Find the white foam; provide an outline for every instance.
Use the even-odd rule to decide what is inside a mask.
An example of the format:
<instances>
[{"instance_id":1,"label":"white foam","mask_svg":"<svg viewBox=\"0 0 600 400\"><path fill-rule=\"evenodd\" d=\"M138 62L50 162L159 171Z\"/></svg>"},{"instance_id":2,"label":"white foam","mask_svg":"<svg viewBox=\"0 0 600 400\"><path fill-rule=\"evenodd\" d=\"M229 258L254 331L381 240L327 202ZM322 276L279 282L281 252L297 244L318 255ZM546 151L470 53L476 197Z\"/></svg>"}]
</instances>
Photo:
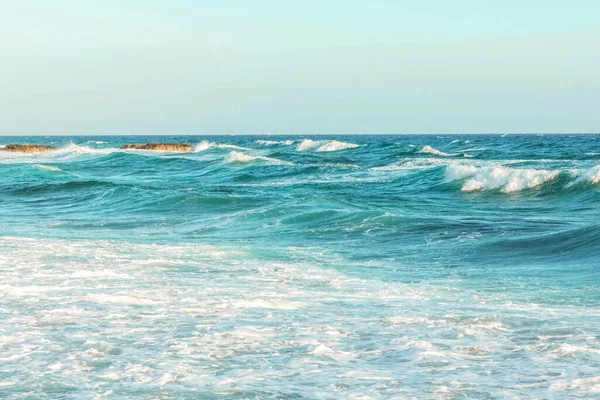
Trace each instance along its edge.
<instances>
[{"instance_id":1,"label":"white foam","mask_svg":"<svg viewBox=\"0 0 600 400\"><path fill-rule=\"evenodd\" d=\"M454 154L450 153L446 153L436 149L428 145L426 145L418 152L420 153L424 153L442 156L452 157L462 155L457 153Z\"/></svg>"},{"instance_id":2,"label":"white foam","mask_svg":"<svg viewBox=\"0 0 600 400\"><path fill-rule=\"evenodd\" d=\"M236 151L232 151L229 156L227 161L230 163L247 163L255 161L262 161L275 164L289 165L293 165L293 163L288 162L273 158L262 156L256 156L250 155Z\"/></svg>"},{"instance_id":3,"label":"white foam","mask_svg":"<svg viewBox=\"0 0 600 400\"><path fill-rule=\"evenodd\" d=\"M306 307L305 303L295 301L277 300L271 300L257 299L255 300L245 300L235 303L235 307L240 308L264 308L269 309L292 310Z\"/></svg>"},{"instance_id":4,"label":"white foam","mask_svg":"<svg viewBox=\"0 0 600 400\"><path fill-rule=\"evenodd\" d=\"M360 145L352 143L342 142L336 140L332 140L319 146L316 151L319 152L330 152L343 150L355 148L360 147Z\"/></svg>"},{"instance_id":5,"label":"white foam","mask_svg":"<svg viewBox=\"0 0 600 400\"><path fill-rule=\"evenodd\" d=\"M52 152L46 153L45 154L57 153L62 154L66 153L76 155L105 155L121 151L120 149L114 148L93 148L86 146L82 146L72 143L68 145L60 148L59 148Z\"/></svg>"},{"instance_id":6,"label":"white foam","mask_svg":"<svg viewBox=\"0 0 600 400\"><path fill-rule=\"evenodd\" d=\"M288 146L293 144L296 142L293 140L278 141L264 140L257 140L256 143L260 145L268 146L279 145L284 145Z\"/></svg>"},{"instance_id":7,"label":"white foam","mask_svg":"<svg viewBox=\"0 0 600 400\"><path fill-rule=\"evenodd\" d=\"M316 141L309 139L305 139L296 147L297 151L305 151L314 149L318 152L331 152L338 151L360 147L360 145L352 143L342 142L336 140L322 141Z\"/></svg>"},{"instance_id":8,"label":"white foam","mask_svg":"<svg viewBox=\"0 0 600 400\"><path fill-rule=\"evenodd\" d=\"M36 163L55 162L60 162L69 161L75 158L88 155L106 155L115 152L123 151L115 148L108 148L100 149L83 146L72 143L63 147L57 148L47 152L35 153L1 152L0 153L0 162L5 163L11 163L32 162Z\"/></svg>"},{"instance_id":9,"label":"white foam","mask_svg":"<svg viewBox=\"0 0 600 400\"><path fill-rule=\"evenodd\" d=\"M297 146L296 150L299 151L304 151L312 149L318 146L323 141L316 141L309 139L305 139Z\"/></svg>"},{"instance_id":10,"label":"white foam","mask_svg":"<svg viewBox=\"0 0 600 400\"><path fill-rule=\"evenodd\" d=\"M551 352L558 357L574 357L580 354L600 354L600 349L592 348L588 346L580 346L572 345L567 343L563 343Z\"/></svg>"},{"instance_id":11,"label":"white foam","mask_svg":"<svg viewBox=\"0 0 600 400\"><path fill-rule=\"evenodd\" d=\"M125 295L94 294L89 294L86 298L90 301L102 304L113 304L136 305L152 305L158 303L155 301L147 298L143 298Z\"/></svg>"},{"instance_id":12,"label":"white foam","mask_svg":"<svg viewBox=\"0 0 600 400\"><path fill-rule=\"evenodd\" d=\"M322 344L318 344L310 353L315 356L326 357L338 361L343 361L347 362L355 358L354 354L350 352L335 350Z\"/></svg>"},{"instance_id":13,"label":"white foam","mask_svg":"<svg viewBox=\"0 0 600 400\"><path fill-rule=\"evenodd\" d=\"M589 169L584 172L584 177L592 183L595 184L599 184L600 182L600 165L595 166Z\"/></svg>"},{"instance_id":14,"label":"white foam","mask_svg":"<svg viewBox=\"0 0 600 400\"><path fill-rule=\"evenodd\" d=\"M571 390L581 391L589 393L600 393L600 375L595 377L576 379L569 381L565 381L554 383L549 386L552 391L573 391Z\"/></svg>"},{"instance_id":15,"label":"white foam","mask_svg":"<svg viewBox=\"0 0 600 400\"><path fill-rule=\"evenodd\" d=\"M479 166L468 163L455 163L447 165L446 172L446 178L450 181L467 179L462 186L462 191L468 192L492 190L500 190L506 193L513 193L538 187L557 178L561 170L553 170L521 169L507 167L499 165L493 165Z\"/></svg>"},{"instance_id":16,"label":"white foam","mask_svg":"<svg viewBox=\"0 0 600 400\"><path fill-rule=\"evenodd\" d=\"M220 144L203 140L203 141L196 145L194 151L195 152L201 152L207 150L211 148L227 149L246 150L251 150L251 149L239 146L228 144Z\"/></svg>"},{"instance_id":17,"label":"white foam","mask_svg":"<svg viewBox=\"0 0 600 400\"><path fill-rule=\"evenodd\" d=\"M36 165L32 165L32 169L33 168L44 171L57 172L61 172L62 170L58 167L54 166L50 166L46 165L34 164Z\"/></svg>"},{"instance_id":18,"label":"white foam","mask_svg":"<svg viewBox=\"0 0 600 400\"><path fill-rule=\"evenodd\" d=\"M433 321L427 318L417 317L391 317L387 320L390 324L397 325L404 325L421 324L425 324L432 323Z\"/></svg>"}]
</instances>

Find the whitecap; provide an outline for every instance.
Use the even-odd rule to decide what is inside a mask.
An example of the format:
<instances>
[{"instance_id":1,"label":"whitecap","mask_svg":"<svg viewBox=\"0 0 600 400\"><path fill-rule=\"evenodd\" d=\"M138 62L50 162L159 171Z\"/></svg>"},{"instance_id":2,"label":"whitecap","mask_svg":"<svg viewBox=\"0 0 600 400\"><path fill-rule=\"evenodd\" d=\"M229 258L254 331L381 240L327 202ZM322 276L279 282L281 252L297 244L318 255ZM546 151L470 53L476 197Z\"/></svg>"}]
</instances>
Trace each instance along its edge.
<instances>
[{"instance_id":1,"label":"whitecap","mask_svg":"<svg viewBox=\"0 0 600 400\"><path fill-rule=\"evenodd\" d=\"M255 300L245 300L237 302L235 305L238 308L262 308L269 309L292 310L306 307L306 304L302 302L282 300L267 300L257 299Z\"/></svg>"},{"instance_id":2,"label":"whitecap","mask_svg":"<svg viewBox=\"0 0 600 400\"><path fill-rule=\"evenodd\" d=\"M195 146L194 151L195 152L201 152L207 150L211 148L227 149L246 150L253 150L251 149L239 146L228 144L220 144L204 140L200 143Z\"/></svg>"},{"instance_id":3,"label":"whitecap","mask_svg":"<svg viewBox=\"0 0 600 400\"><path fill-rule=\"evenodd\" d=\"M250 155L236 151L232 151L229 156L227 161L230 163L247 163L255 161L262 161L271 163L276 164L289 165L293 165L293 163L288 162L273 158L262 156L256 156Z\"/></svg>"},{"instance_id":4,"label":"whitecap","mask_svg":"<svg viewBox=\"0 0 600 400\"><path fill-rule=\"evenodd\" d=\"M595 184L599 184L600 182L600 165L596 166L584 171L583 174L584 178L588 180L592 183Z\"/></svg>"},{"instance_id":5,"label":"whitecap","mask_svg":"<svg viewBox=\"0 0 600 400\"><path fill-rule=\"evenodd\" d=\"M448 165L446 169L446 178L450 181L466 179L462 187L462 191L468 192L492 190L500 190L506 193L513 193L528 189L535 188L555 179L559 176L560 170L517 169L498 165L494 166L478 166L471 164L458 163Z\"/></svg>"},{"instance_id":6,"label":"whitecap","mask_svg":"<svg viewBox=\"0 0 600 400\"><path fill-rule=\"evenodd\" d=\"M37 169L43 171L58 172L62 172L62 168L61 170L60 168L55 166L51 166L45 165L36 164L31 166L33 167L31 168Z\"/></svg>"},{"instance_id":7,"label":"whitecap","mask_svg":"<svg viewBox=\"0 0 600 400\"><path fill-rule=\"evenodd\" d=\"M264 140L257 140L256 143L260 145L267 146L280 145L284 145L288 146L293 144L296 142L293 140L278 141Z\"/></svg>"},{"instance_id":8,"label":"whitecap","mask_svg":"<svg viewBox=\"0 0 600 400\"><path fill-rule=\"evenodd\" d=\"M428 145L425 145L419 152L419 153L423 153L436 155L441 156L453 157L462 155L463 154L453 153L446 153L436 149Z\"/></svg>"},{"instance_id":9,"label":"whitecap","mask_svg":"<svg viewBox=\"0 0 600 400\"><path fill-rule=\"evenodd\" d=\"M76 155L103 155L110 154L114 152L118 152L122 150L115 148L92 148L87 146L83 146L72 143L68 145L57 149L51 152L45 153L46 154L50 154L55 153L62 154L66 153Z\"/></svg>"},{"instance_id":10,"label":"whitecap","mask_svg":"<svg viewBox=\"0 0 600 400\"><path fill-rule=\"evenodd\" d=\"M350 352L335 350L322 344L319 344L309 353L315 356L326 357L338 361L349 361L355 358L354 354Z\"/></svg>"},{"instance_id":11,"label":"whitecap","mask_svg":"<svg viewBox=\"0 0 600 400\"><path fill-rule=\"evenodd\" d=\"M157 303L156 301L146 298L137 297L125 295L93 294L88 294L87 299L93 302L103 304L112 304L135 305L152 305Z\"/></svg>"},{"instance_id":12,"label":"whitecap","mask_svg":"<svg viewBox=\"0 0 600 400\"><path fill-rule=\"evenodd\" d=\"M297 151L305 151L313 149L318 152L329 152L338 151L360 147L360 145L352 143L338 141L336 140L316 141L309 139L304 139L296 148Z\"/></svg>"},{"instance_id":13,"label":"whitecap","mask_svg":"<svg viewBox=\"0 0 600 400\"><path fill-rule=\"evenodd\" d=\"M574 357L580 354L600 354L600 349L592 348L588 346L579 346L573 345L566 343L562 343L555 349L552 352L555 356L560 357Z\"/></svg>"},{"instance_id":14,"label":"whitecap","mask_svg":"<svg viewBox=\"0 0 600 400\"><path fill-rule=\"evenodd\" d=\"M575 379L570 381L557 382L550 385L550 390L555 391L577 390L589 393L600 393L600 376L595 377Z\"/></svg>"},{"instance_id":15,"label":"whitecap","mask_svg":"<svg viewBox=\"0 0 600 400\"><path fill-rule=\"evenodd\" d=\"M296 149L298 151L304 151L312 149L318 146L323 142L321 141L316 141L309 139L305 139L300 143L299 143Z\"/></svg>"},{"instance_id":16,"label":"whitecap","mask_svg":"<svg viewBox=\"0 0 600 400\"><path fill-rule=\"evenodd\" d=\"M343 150L355 148L360 147L360 145L352 143L342 142L336 140L332 140L319 146L316 151L319 152L330 152Z\"/></svg>"}]
</instances>

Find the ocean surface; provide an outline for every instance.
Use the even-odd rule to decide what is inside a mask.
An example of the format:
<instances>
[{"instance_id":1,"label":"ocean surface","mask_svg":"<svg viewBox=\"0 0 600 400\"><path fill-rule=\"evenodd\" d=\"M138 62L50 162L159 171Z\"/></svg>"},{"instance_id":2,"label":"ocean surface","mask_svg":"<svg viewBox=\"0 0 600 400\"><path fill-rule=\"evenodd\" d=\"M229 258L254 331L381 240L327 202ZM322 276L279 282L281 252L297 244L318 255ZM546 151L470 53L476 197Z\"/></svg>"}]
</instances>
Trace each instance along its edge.
<instances>
[{"instance_id":1,"label":"ocean surface","mask_svg":"<svg viewBox=\"0 0 600 400\"><path fill-rule=\"evenodd\" d=\"M600 398L600 135L476 135L344 136L0 137L0 143L37 143L58 146L58 151L42 154L0 153L0 398L13 399L342 399L523 399ZM193 153L174 153L119 149L124 143L172 142L193 144Z\"/></svg>"}]
</instances>

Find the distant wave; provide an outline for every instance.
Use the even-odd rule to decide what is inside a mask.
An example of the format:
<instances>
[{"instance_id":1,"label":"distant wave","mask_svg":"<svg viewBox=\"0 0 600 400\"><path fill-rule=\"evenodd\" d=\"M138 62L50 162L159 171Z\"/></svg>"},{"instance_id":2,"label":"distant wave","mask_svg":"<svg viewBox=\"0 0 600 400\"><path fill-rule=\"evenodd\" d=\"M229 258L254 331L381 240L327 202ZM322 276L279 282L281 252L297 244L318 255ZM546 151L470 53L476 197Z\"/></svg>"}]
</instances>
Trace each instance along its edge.
<instances>
[{"instance_id":1,"label":"distant wave","mask_svg":"<svg viewBox=\"0 0 600 400\"><path fill-rule=\"evenodd\" d=\"M49 154L55 153L62 154L68 154L81 155L86 154L97 155L101 155L112 154L110 153L121 151L120 149L114 148L94 148L86 146L83 146L72 143L68 145L57 149L52 152L46 153Z\"/></svg>"},{"instance_id":2,"label":"distant wave","mask_svg":"<svg viewBox=\"0 0 600 400\"><path fill-rule=\"evenodd\" d=\"M34 164L36 165L32 165L32 168L37 169L43 171L58 172L62 172L62 169L58 168L60 167L44 165Z\"/></svg>"},{"instance_id":3,"label":"distant wave","mask_svg":"<svg viewBox=\"0 0 600 400\"><path fill-rule=\"evenodd\" d=\"M322 141L314 141L310 139L304 139L297 147L297 151L304 151L312 149L318 146L321 142Z\"/></svg>"},{"instance_id":4,"label":"distant wave","mask_svg":"<svg viewBox=\"0 0 600 400\"><path fill-rule=\"evenodd\" d=\"M257 140L256 143L260 145L268 146L279 145L284 145L288 146L293 144L296 142L293 140L278 141L264 140Z\"/></svg>"},{"instance_id":5,"label":"distant wave","mask_svg":"<svg viewBox=\"0 0 600 400\"><path fill-rule=\"evenodd\" d=\"M353 143L342 142L335 140L316 141L309 139L304 139L297 147L297 151L305 151L314 149L318 152L330 152L356 148L361 146Z\"/></svg>"},{"instance_id":6,"label":"distant wave","mask_svg":"<svg viewBox=\"0 0 600 400\"><path fill-rule=\"evenodd\" d=\"M449 157L463 156L465 154L457 153L449 153L443 152L432 147L428 145L425 145L420 151L419 149L419 153L433 154L434 155Z\"/></svg>"},{"instance_id":7,"label":"distant wave","mask_svg":"<svg viewBox=\"0 0 600 400\"><path fill-rule=\"evenodd\" d=\"M229 156L227 161L230 163L247 163L257 161L262 161L275 164L289 165L293 165L293 163L288 162L273 158L262 156L256 156L250 155L236 151L232 151Z\"/></svg>"},{"instance_id":8,"label":"distant wave","mask_svg":"<svg viewBox=\"0 0 600 400\"><path fill-rule=\"evenodd\" d=\"M452 144L466 144L470 143L470 140L462 140L456 139L449 142Z\"/></svg>"},{"instance_id":9,"label":"distant wave","mask_svg":"<svg viewBox=\"0 0 600 400\"><path fill-rule=\"evenodd\" d=\"M200 143L196 145L194 151L197 152L201 152L207 150L211 148L234 149L241 150L251 150L251 149L234 145L226 144L220 144L204 140Z\"/></svg>"},{"instance_id":10,"label":"distant wave","mask_svg":"<svg viewBox=\"0 0 600 400\"><path fill-rule=\"evenodd\" d=\"M542 185L557 178L561 171L557 170L533 169L520 169L503 166L476 166L472 164L456 164L447 166L446 173L447 180L462 180L466 179L462 187L462 191L468 192L492 190L499 190L506 193L512 193L541 186Z\"/></svg>"},{"instance_id":11,"label":"distant wave","mask_svg":"<svg viewBox=\"0 0 600 400\"><path fill-rule=\"evenodd\" d=\"M120 151L120 149L112 148L104 148L102 149L79 145L71 143L63 147L60 147L47 152L37 153L0 152L0 163L19 163L23 162L27 163L33 162L37 163L52 162L61 162L70 161L79 157L89 155L105 155Z\"/></svg>"},{"instance_id":12,"label":"distant wave","mask_svg":"<svg viewBox=\"0 0 600 400\"><path fill-rule=\"evenodd\" d=\"M469 162L435 158L425 158L423 159L406 159L398 163L370 168L369 170L377 172L404 171L413 171L417 173L423 170L437 169L442 168L446 181L450 182L457 181L464 181L460 189L465 192L490 191L498 191L506 193L514 193L529 189L538 188L557 180L560 176L564 178L564 188L569 189L582 184L586 185L600 185L600 164L590 168L577 169L564 167L551 169L541 168L523 168L508 166L517 163L532 162L540 160L519 160L475 161ZM542 160L546 162L559 162L562 160Z\"/></svg>"}]
</instances>

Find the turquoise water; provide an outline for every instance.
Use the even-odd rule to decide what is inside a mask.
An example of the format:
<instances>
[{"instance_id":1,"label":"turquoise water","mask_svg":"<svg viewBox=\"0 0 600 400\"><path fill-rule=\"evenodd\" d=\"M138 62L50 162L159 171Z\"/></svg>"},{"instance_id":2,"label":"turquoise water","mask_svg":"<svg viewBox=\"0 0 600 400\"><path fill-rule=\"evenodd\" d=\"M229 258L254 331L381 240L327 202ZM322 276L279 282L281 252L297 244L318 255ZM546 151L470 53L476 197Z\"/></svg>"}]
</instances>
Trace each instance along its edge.
<instances>
[{"instance_id":1,"label":"turquoise water","mask_svg":"<svg viewBox=\"0 0 600 400\"><path fill-rule=\"evenodd\" d=\"M156 399L271 398L321 399L420 398L460 399L529 398L600 398L600 135L551 135L353 136L324 137L267 136L161 137L0 137L0 143L36 143L58 145L58 151L31 155L0 151L0 398L152 398ZM195 145L195 152L183 153L118 150L122 144L149 142L180 142Z\"/></svg>"}]
</instances>

